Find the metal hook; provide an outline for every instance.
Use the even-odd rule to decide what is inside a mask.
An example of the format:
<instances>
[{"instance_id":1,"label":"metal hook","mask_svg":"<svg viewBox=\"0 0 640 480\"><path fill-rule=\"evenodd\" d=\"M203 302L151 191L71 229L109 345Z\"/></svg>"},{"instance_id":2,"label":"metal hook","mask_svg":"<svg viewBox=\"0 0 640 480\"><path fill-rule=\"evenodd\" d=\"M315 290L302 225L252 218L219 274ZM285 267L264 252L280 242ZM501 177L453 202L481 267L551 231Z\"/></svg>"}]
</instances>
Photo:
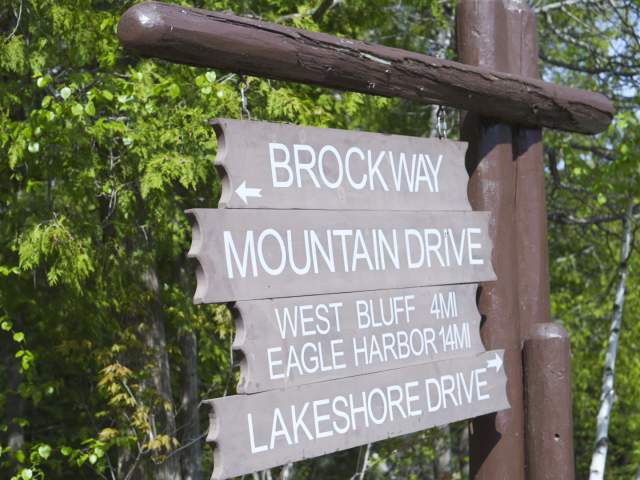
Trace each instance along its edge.
<instances>
[{"instance_id":1,"label":"metal hook","mask_svg":"<svg viewBox=\"0 0 640 480\"><path fill-rule=\"evenodd\" d=\"M447 130L448 128L445 108L441 105L439 105L436 114L436 131L438 139L442 140L447 138Z\"/></svg>"},{"instance_id":2,"label":"metal hook","mask_svg":"<svg viewBox=\"0 0 640 480\"><path fill-rule=\"evenodd\" d=\"M246 114L248 120L251 120L251 116L250 112L248 108L248 99L246 95L246 91L248 90L248 84L245 79L244 75L240 75L239 80L239 85L241 97L241 102L240 119L243 120L243 114Z\"/></svg>"}]
</instances>

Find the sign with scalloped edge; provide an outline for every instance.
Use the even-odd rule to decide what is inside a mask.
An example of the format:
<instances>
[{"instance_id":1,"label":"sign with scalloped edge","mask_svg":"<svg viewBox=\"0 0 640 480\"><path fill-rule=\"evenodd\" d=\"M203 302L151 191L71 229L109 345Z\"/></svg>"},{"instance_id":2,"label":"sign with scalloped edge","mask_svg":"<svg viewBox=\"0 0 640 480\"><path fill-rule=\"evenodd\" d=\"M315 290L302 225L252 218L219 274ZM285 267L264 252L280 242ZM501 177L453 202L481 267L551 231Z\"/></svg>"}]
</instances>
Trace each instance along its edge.
<instances>
[{"instance_id":1,"label":"sign with scalloped edge","mask_svg":"<svg viewBox=\"0 0 640 480\"><path fill-rule=\"evenodd\" d=\"M464 165L467 143L441 139L427 138L239 120L220 119L212 123L218 138L218 151L216 163L223 176L223 187L220 206L230 208L397 210L471 211L467 196L468 175Z\"/></svg>"},{"instance_id":2,"label":"sign with scalloped edge","mask_svg":"<svg viewBox=\"0 0 640 480\"><path fill-rule=\"evenodd\" d=\"M215 443L213 480L224 479L338 451L365 444L509 408L506 392L506 378L503 366L503 350L493 350L488 352L403 368L254 394L225 397L206 401L212 408L208 441Z\"/></svg>"},{"instance_id":3,"label":"sign with scalloped edge","mask_svg":"<svg viewBox=\"0 0 640 480\"><path fill-rule=\"evenodd\" d=\"M481 318L476 305L476 284L446 286L413 288L245 301L236 302L234 309L236 316L236 336L232 347L240 353L240 379L237 389L238 393L253 393L392 369L460 356L484 352L479 332Z\"/></svg>"},{"instance_id":4,"label":"sign with scalloped edge","mask_svg":"<svg viewBox=\"0 0 640 480\"><path fill-rule=\"evenodd\" d=\"M193 240L189 255L199 261L195 303L208 303L396 288L490 281L496 279L491 262L492 243L488 235L489 214L485 212L380 212L376 211L278 210L195 209L187 211L193 216Z\"/></svg>"}]
</instances>

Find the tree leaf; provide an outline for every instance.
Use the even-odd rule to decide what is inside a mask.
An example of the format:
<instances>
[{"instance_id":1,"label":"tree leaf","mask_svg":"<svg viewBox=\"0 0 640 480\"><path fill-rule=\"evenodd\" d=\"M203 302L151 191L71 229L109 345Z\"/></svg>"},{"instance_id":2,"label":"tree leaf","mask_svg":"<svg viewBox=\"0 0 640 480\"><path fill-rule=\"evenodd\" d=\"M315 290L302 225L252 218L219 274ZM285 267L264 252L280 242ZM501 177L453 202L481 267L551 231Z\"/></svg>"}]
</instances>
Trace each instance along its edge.
<instances>
[{"instance_id":1,"label":"tree leaf","mask_svg":"<svg viewBox=\"0 0 640 480\"><path fill-rule=\"evenodd\" d=\"M52 450L50 446L46 444L44 444L38 447L38 453L42 458L47 459L48 459L50 455Z\"/></svg>"},{"instance_id":2,"label":"tree leaf","mask_svg":"<svg viewBox=\"0 0 640 480\"><path fill-rule=\"evenodd\" d=\"M68 87L63 87L60 91L60 96L64 99L62 100L66 100L70 97L71 93L72 93L70 88Z\"/></svg>"}]
</instances>

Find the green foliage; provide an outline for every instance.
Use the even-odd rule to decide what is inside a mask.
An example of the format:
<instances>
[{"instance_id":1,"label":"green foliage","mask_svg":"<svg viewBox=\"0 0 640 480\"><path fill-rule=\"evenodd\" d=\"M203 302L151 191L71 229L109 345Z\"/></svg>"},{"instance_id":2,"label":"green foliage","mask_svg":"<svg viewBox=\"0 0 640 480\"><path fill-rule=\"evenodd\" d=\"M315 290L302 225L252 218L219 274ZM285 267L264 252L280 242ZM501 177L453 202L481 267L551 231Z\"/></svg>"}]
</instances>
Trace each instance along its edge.
<instances>
[{"instance_id":1,"label":"green foliage","mask_svg":"<svg viewBox=\"0 0 640 480\"><path fill-rule=\"evenodd\" d=\"M638 113L637 73L640 67L640 46L634 32L640 12L637 2L622 2L615 8L608 2L594 2L589 7L581 6L550 10L540 16L542 58L546 60L545 76L556 81L602 92L613 98L616 105L616 118L606 133L593 137L547 132L544 139L548 167L547 202L551 211L550 238L553 316L569 330L572 343L573 364L574 428L578 478L587 478L594 444L605 353L607 347L613 304L619 270L623 214L630 199L636 206L640 204L640 120ZM640 390L638 363L638 309L640 298L637 291L639 258L632 248L624 318L621 332L615 379L615 399L609 432L610 440L605 478L630 478L636 474L640 461L637 439L640 435L640 412L636 403ZM633 230L637 229L638 207Z\"/></svg>"},{"instance_id":2,"label":"green foliage","mask_svg":"<svg viewBox=\"0 0 640 480\"><path fill-rule=\"evenodd\" d=\"M10 0L0 5L0 355L0 477L5 478L124 478L131 471L151 479L155 468L191 439L182 437L180 406L188 364L179 339L187 333L195 335L200 399L233 393L237 373L230 357L234 323L226 306L193 306L194 265L186 259L191 233L185 208L216 206L221 184L212 165L216 152L215 136L207 122L214 117L240 117L238 77L227 73L142 59L121 48L115 34L118 19L131 2L75 0ZM638 47L623 41L628 29L604 2L588 2L596 8L574 5L540 14L541 50L547 59L545 77L558 82L602 91L615 96L620 107L610 132L593 139L548 131L545 140L549 168L548 203L557 220L618 216L629 195L638 198L640 163L636 84ZM616 220L601 224L550 223L554 316L569 329L573 340L576 443L579 472L583 477L589 463L612 298L612 285L618 266L620 226ZM203 0L181 3L214 10L229 10L292 26L453 58L454 3L434 0L338 2L317 21L311 17L319 2L282 0ZM249 108L254 119L412 135L430 135L433 108L409 102L248 77ZM638 291L630 288L620 352L616 404L611 426L610 478L628 478L640 464L639 363ZM462 425L452 425L448 432L433 430L373 445L367 478L432 478L443 441L453 444L455 478L464 478L467 459ZM357 469L361 448L297 464L294 478L349 478ZM168 363L168 397L154 384L164 354ZM203 473L208 476L213 462L210 446L204 446ZM637 284L638 264L635 255L630 266L630 285ZM161 420L177 410L177 432ZM612 43L624 53L612 52ZM162 324L162 336L153 328Z\"/></svg>"},{"instance_id":3,"label":"green foliage","mask_svg":"<svg viewBox=\"0 0 640 480\"><path fill-rule=\"evenodd\" d=\"M14 1L0 7L0 201L0 343L4 357L0 373L0 410L5 411L0 434L0 476L19 478L124 478L131 468L145 473L167 459L184 439L162 422L181 396L180 373L187 367L177 339L187 331L196 334L201 399L233 392L237 373L230 368L229 350L233 335L231 316L225 306L193 307L191 300L195 282L194 265L184 257L190 242L190 224L183 210L193 207L216 207L221 185L213 167L217 142L207 121L218 116L240 117L238 76L141 59L122 49L115 34L117 20L130 3L57 0ZM428 133L431 108L398 101L249 78L249 104L253 118L302 124L418 134ZM348 2L330 10L318 24L311 18L316 2L254 0L237 2L204 1L194 6L256 15L293 26L370 39L418 50L429 49L432 26L451 26L451 8L446 13L438 1L410 2L402 10L383 2ZM171 380L169 398L153 386L158 374L158 352L154 330L159 317L163 325ZM307 462L308 468L348 476L356 469L354 451L343 454L350 459L342 468L334 461ZM398 36L396 25L410 13L414 20L425 19ZM212 459L208 446L202 469L210 471ZM9 438L20 439L9 448Z\"/></svg>"}]
</instances>

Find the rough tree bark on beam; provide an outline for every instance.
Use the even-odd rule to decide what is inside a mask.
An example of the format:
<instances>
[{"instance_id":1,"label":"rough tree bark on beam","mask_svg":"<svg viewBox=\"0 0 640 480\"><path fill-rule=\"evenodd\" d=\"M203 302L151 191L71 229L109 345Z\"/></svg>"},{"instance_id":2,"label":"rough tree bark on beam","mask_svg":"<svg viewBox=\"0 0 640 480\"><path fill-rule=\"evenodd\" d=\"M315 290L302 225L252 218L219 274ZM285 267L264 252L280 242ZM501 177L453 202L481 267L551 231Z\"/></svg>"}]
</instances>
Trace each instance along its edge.
<instances>
[{"instance_id":1,"label":"rough tree bark on beam","mask_svg":"<svg viewBox=\"0 0 640 480\"><path fill-rule=\"evenodd\" d=\"M613 116L613 106L606 97L598 93L565 87L526 77L440 59L421 54L279 25L227 14L155 2L137 4L125 12L118 26L118 36L124 45L144 55L195 66L219 68L227 71L390 97L396 97L429 104L440 104L472 112L512 124L530 127L546 127L591 134L599 132L608 126Z\"/></svg>"},{"instance_id":2,"label":"rough tree bark on beam","mask_svg":"<svg viewBox=\"0 0 640 480\"><path fill-rule=\"evenodd\" d=\"M608 446L608 432L613 405L615 397L614 386L616 361L621 327L624 313L624 306L627 287L628 269L628 262L633 241L633 198L630 196L623 221L623 237L622 241L617 286L611 321L610 333L605 361L599 411L597 416L596 435L596 440L590 468L590 480L603 480L604 476Z\"/></svg>"}]
</instances>

